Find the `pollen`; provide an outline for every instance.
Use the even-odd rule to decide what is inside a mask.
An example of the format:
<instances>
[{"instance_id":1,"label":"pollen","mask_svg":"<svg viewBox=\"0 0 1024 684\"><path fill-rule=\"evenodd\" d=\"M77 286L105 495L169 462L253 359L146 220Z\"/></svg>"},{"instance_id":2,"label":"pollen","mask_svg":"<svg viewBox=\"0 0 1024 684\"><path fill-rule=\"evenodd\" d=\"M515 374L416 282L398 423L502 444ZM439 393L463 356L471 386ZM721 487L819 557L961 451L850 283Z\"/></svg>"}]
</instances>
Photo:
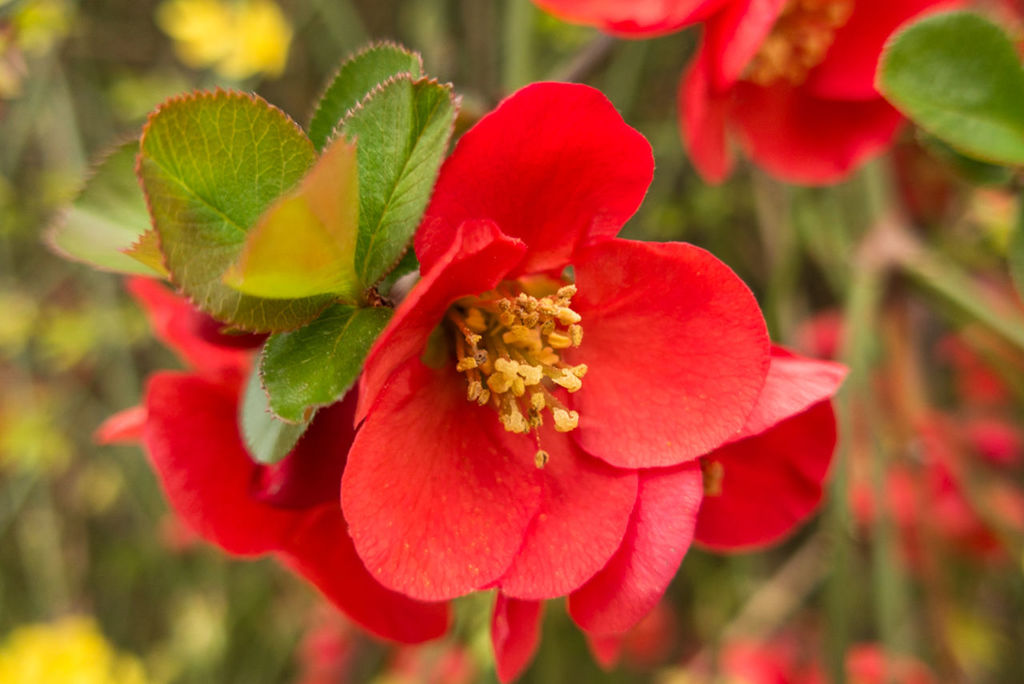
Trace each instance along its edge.
<instances>
[{"instance_id":1,"label":"pollen","mask_svg":"<svg viewBox=\"0 0 1024 684\"><path fill-rule=\"evenodd\" d=\"M747 69L744 78L758 85L768 86L781 82L787 82L792 85L799 85L805 81L810 71L823 61L835 38L835 32L848 22L853 10L854 0L788 0L782 12Z\"/></svg>"},{"instance_id":2,"label":"pollen","mask_svg":"<svg viewBox=\"0 0 1024 684\"><path fill-rule=\"evenodd\" d=\"M579 414L565 406L554 394L559 387L573 393L581 390L587 364L569 364L562 357L564 351L581 346L583 337L582 316L572 308L572 298L578 293L575 286L550 287L545 295L539 296L521 291L518 283L506 283L494 291L458 301L448 312L447 320L455 342L456 370L467 378L467 401L492 407L498 414L500 423L510 432L525 434L536 431L543 423L545 412L551 416L556 430L566 432L578 428ZM548 462L549 454L538 446L534 461L539 469Z\"/></svg>"}]
</instances>

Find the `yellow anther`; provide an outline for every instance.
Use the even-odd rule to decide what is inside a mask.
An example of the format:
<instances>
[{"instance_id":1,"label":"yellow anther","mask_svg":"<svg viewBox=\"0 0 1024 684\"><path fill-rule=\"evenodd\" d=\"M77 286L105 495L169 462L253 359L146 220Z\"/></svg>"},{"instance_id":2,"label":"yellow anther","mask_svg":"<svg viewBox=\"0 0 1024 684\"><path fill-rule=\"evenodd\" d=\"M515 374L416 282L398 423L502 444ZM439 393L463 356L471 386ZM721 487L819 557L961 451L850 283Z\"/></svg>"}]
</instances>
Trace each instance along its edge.
<instances>
[{"instance_id":1,"label":"yellow anther","mask_svg":"<svg viewBox=\"0 0 1024 684\"><path fill-rule=\"evenodd\" d=\"M498 357L494 362L494 370L500 373L511 375L516 374L519 366L518 362L509 359Z\"/></svg>"},{"instance_id":2,"label":"yellow anther","mask_svg":"<svg viewBox=\"0 0 1024 684\"><path fill-rule=\"evenodd\" d=\"M567 326L573 324L579 323L582 319L580 315L571 309L566 307L563 307L558 310L557 317L560 323Z\"/></svg>"},{"instance_id":3,"label":"yellow anther","mask_svg":"<svg viewBox=\"0 0 1024 684\"><path fill-rule=\"evenodd\" d=\"M569 327L569 335L572 342L572 346L578 347L582 344L583 336L583 328L579 325L573 325Z\"/></svg>"},{"instance_id":4,"label":"yellow anther","mask_svg":"<svg viewBox=\"0 0 1024 684\"><path fill-rule=\"evenodd\" d=\"M519 364L517 371L519 375L523 378L525 384L530 386L540 384L543 378L543 368L540 366L535 366L524 364Z\"/></svg>"},{"instance_id":5,"label":"yellow anther","mask_svg":"<svg viewBox=\"0 0 1024 684\"><path fill-rule=\"evenodd\" d=\"M540 364L547 366L552 366L558 363L559 359L558 355L553 350L551 347L543 347L537 355L537 359Z\"/></svg>"},{"instance_id":6,"label":"yellow anther","mask_svg":"<svg viewBox=\"0 0 1024 684\"><path fill-rule=\"evenodd\" d=\"M563 369L562 374L558 377L553 378L554 383L567 389L570 393L578 391L582 386L582 380L574 374L570 369Z\"/></svg>"},{"instance_id":7,"label":"yellow anther","mask_svg":"<svg viewBox=\"0 0 1024 684\"><path fill-rule=\"evenodd\" d=\"M515 433L528 433L530 429L529 425L516 404L511 401L503 402L502 410L499 417L506 429Z\"/></svg>"},{"instance_id":8,"label":"yellow anther","mask_svg":"<svg viewBox=\"0 0 1024 684\"><path fill-rule=\"evenodd\" d=\"M549 453L541 449L538 449L535 455L535 466L539 469L543 469L549 461Z\"/></svg>"},{"instance_id":9,"label":"yellow anther","mask_svg":"<svg viewBox=\"0 0 1024 684\"><path fill-rule=\"evenodd\" d=\"M502 341L506 344L511 344L528 345L534 341L534 335L532 329L523 325L515 325L502 334Z\"/></svg>"},{"instance_id":10,"label":"yellow anther","mask_svg":"<svg viewBox=\"0 0 1024 684\"><path fill-rule=\"evenodd\" d=\"M512 384L512 376L505 373L496 372L490 375L487 379L487 385L490 390L497 394L502 394L508 391Z\"/></svg>"},{"instance_id":11,"label":"yellow anther","mask_svg":"<svg viewBox=\"0 0 1024 684\"><path fill-rule=\"evenodd\" d=\"M547 337L547 343L554 349L565 349L572 346L572 339L568 336L560 332L556 331L551 333Z\"/></svg>"},{"instance_id":12,"label":"yellow anther","mask_svg":"<svg viewBox=\"0 0 1024 684\"><path fill-rule=\"evenodd\" d=\"M554 408L552 412L555 424L555 429L560 432L567 432L573 430L578 426L579 418L579 414L575 411L558 408Z\"/></svg>"},{"instance_id":13,"label":"yellow anther","mask_svg":"<svg viewBox=\"0 0 1024 684\"><path fill-rule=\"evenodd\" d=\"M543 392L535 392L530 396L531 408L532 410L538 412L538 413L544 409L546 405L546 400Z\"/></svg>"},{"instance_id":14,"label":"yellow anther","mask_svg":"<svg viewBox=\"0 0 1024 684\"><path fill-rule=\"evenodd\" d=\"M455 335L456 370L466 375L468 401L494 407L505 430L516 433L537 433L543 424L545 411L550 411L557 430L567 432L577 427L580 414L565 407L551 392L557 386L572 392L580 391L588 367L584 364L569 366L561 356L561 350L580 345L582 338L581 316L571 308L570 301L576 290L575 286L564 286L555 293L540 297L516 291L516 284L508 283L476 299L466 298L457 302L446 317ZM544 467L550 457L537 441L536 467ZM544 292L541 284L530 292Z\"/></svg>"}]
</instances>

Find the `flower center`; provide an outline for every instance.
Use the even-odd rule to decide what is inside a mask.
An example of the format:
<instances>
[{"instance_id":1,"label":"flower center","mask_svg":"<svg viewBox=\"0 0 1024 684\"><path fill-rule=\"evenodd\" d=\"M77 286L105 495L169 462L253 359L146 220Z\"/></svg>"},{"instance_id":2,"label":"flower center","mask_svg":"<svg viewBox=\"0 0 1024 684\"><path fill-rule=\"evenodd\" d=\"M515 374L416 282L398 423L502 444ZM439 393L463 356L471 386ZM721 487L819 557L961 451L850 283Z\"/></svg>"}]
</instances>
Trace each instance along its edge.
<instances>
[{"instance_id":1,"label":"flower center","mask_svg":"<svg viewBox=\"0 0 1024 684\"><path fill-rule=\"evenodd\" d=\"M835 32L848 21L853 10L854 0L789 0L757 54L747 68L744 78L758 85L767 86L783 81L796 85L803 83L810 71L823 61L834 40Z\"/></svg>"},{"instance_id":2,"label":"flower center","mask_svg":"<svg viewBox=\"0 0 1024 684\"><path fill-rule=\"evenodd\" d=\"M586 364L570 365L561 359L564 350L580 346L583 336L580 315L571 308L571 301L576 292L575 285L566 285L551 294L538 297L524 292L510 292L508 287L460 300L449 311L446 318L453 326L458 371L465 375L467 382L467 400L494 407L505 430L515 433L535 432L542 425L544 412L549 412L558 431L567 432L577 428L579 413L567 408L552 392L558 386L572 393L580 390L587 368ZM547 462L547 454L538 446L536 462L540 468Z\"/></svg>"}]
</instances>

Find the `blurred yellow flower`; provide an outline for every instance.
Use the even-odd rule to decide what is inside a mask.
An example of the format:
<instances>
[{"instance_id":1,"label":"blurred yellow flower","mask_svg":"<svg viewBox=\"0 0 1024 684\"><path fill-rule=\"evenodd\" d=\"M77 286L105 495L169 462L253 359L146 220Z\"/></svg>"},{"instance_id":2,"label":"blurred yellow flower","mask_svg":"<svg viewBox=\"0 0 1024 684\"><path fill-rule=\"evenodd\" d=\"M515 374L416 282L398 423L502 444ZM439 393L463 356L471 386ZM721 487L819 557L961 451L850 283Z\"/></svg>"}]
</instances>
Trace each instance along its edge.
<instances>
[{"instance_id":1,"label":"blurred yellow flower","mask_svg":"<svg viewBox=\"0 0 1024 684\"><path fill-rule=\"evenodd\" d=\"M175 42L175 49L182 62L193 68L213 68L222 76L233 79L240 79L259 74L277 76L284 72L293 31L279 6L270 0L169 0L158 8L156 18L159 25Z\"/></svg>"},{"instance_id":2,"label":"blurred yellow flower","mask_svg":"<svg viewBox=\"0 0 1024 684\"><path fill-rule=\"evenodd\" d=\"M141 664L135 657L118 654L105 639L92 619L81 617L68 617L50 624L38 624L16 628L0 647L0 683L9 684L143 684L148 682Z\"/></svg>"},{"instance_id":3,"label":"blurred yellow flower","mask_svg":"<svg viewBox=\"0 0 1024 684\"><path fill-rule=\"evenodd\" d=\"M64 435L63 428L56 419L58 412L53 402L32 387L14 387L12 382L5 382L6 393L0 405L0 471L33 472L43 474L59 474L67 468L72 455L72 445ZM0 682L7 682L1 677Z\"/></svg>"}]
</instances>

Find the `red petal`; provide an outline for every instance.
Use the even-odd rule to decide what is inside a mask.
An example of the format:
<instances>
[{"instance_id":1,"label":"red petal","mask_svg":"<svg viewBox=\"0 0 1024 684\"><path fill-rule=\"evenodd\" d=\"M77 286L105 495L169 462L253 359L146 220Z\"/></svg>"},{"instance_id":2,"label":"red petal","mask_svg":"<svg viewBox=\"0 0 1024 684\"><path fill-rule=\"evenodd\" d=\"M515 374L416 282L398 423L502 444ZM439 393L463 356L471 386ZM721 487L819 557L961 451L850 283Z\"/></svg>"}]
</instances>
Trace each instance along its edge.
<instances>
[{"instance_id":1,"label":"red petal","mask_svg":"<svg viewBox=\"0 0 1024 684\"><path fill-rule=\"evenodd\" d=\"M879 97L874 85L875 73L884 43L902 24L930 10L947 9L963 4L954 0L859 0L854 5L854 10L848 22L836 32L834 41L823 62L810 73L805 87L818 97L843 100L867 100Z\"/></svg>"},{"instance_id":2,"label":"red petal","mask_svg":"<svg viewBox=\"0 0 1024 684\"><path fill-rule=\"evenodd\" d=\"M732 167L732 158L727 147L726 130L728 96L711 92L708 60L705 49L701 49L680 83L679 94L680 129L692 162L705 181L718 184L727 177Z\"/></svg>"},{"instance_id":3,"label":"red petal","mask_svg":"<svg viewBox=\"0 0 1024 684\"><path fill-rule=\"evenodd\" d=\"M596 662L605 670L609 670L615 666L619 659L624 645L624 634L608 634L600 635L584 632L587 644Z\"/></svg>"},{"instance_id":4,"label":"red petal","mask_svg":"<svg viewBox=\"0 0 1024 684\"><path fill-rule=\"evenodd\" d=\"M720 7L727 0L534 0L536 4L568 22L590 25L624 36L635 37L649 37L673 32L704 19Z\"/></svg>"},{"instance_id":5,"label":"red petal","mask_svg":"<svg viewBox=\"0 0 1024 684\"><path fill-rule=\"evenodd\" d=\"M147 415L145 406L136 406L121 411L107 418L96 430L93 437L95 442L99 444L114 444L137 443L141 442Z\"/></svg>"},{"instance_id":6,"label":"red petal","mask_svg":"<svg viewBox=\"0 0 1024 684\"><path fill-rule=\"evenodd\" d=\"M163 343L175 351L187 363L203 374L209 376L244 374L251 365L252 350L227 347L209 342L198 330L197 316L203 316L186 299L175 294L160 281L141 277L134 277L127 280L127 288L132 295L144 308L155 333Z\"/></svg>"},{"instance_id":7,"label":"red petal","mask_svg":"<svg viewBox=\"0 0 1024 684\"><path fill-rule=\"evenodd\" d=\"M392 375L360 430L350 452L342 483L342 506L358 553L375 577L386 586L421 600L445 600L491 584L505 572L522 544L526 529L541 503L532 453L511 453L494 410L466 402L465 382L452 366L434 372L414 358Z\"/></svg>"},{"instance_id":8,"label":"red petal","mask_svg":"<svg viewBox=\"0 0 1024 684\"><path fill-rule=\"evenodd\" d=\"M568 607L571 616L582 629L595 634L624 633L642 619L657 604L675 573L691 542L702 493L701 473L698 464L687 464L673 469L641 471L637 503L623 544L604 569L581 588L570 595Z\"/></svg>"},{"instance_id":9,"label":"red petal","mask_svg":"<svg viewBox=\"0 0 1024 684\"><path fill-rule=\"evenodd\" d=\"M491 630L492 641L498 678L504 684L513 681L523 672L533 659L539 644L543 602L535 601L524 601L507 597L498 591L492 619Z\"/></svg>"},{"instance_id":10,"label":"red petal","mask_svg":"<svg viewBox=\"0 0 1024 684\"><path fill-rule=\"evenodd\" d=\"M430 270L451 242L456 226L467 220L484 219L494 221L506 235L523 240L529 249L516 274L562 269L569 261L574 248L590 239L615 235L641 204L654 173L651 147L641 134L626 124L613 105L598 91L582 84L538 83L526 87L511 95L463 136L443 166L424 225L416 236L416 253L425 269Z\"/></svg>"},{"instance_id":11,"label":"red petal","mask_svg":"<svg viewBox=\"0 0 1024 684\"><path fill-rule=\"evenodd\" d=\"M757 402L741 433L734 441L757 435L782 421L801 413L818 403L833 397L846 375L847 369L842 364L799 357L784 348L776 346L772 350L771 363L765 385Z\"/></svg>"},{"instance_id":12,"label":"red petal","mask_svg":"<svg viewBox=\"0 0 1024 684\"><path fill-rule=\"evenodd\" d=\"M831 403L823 401L801 414L787 420L759 435L730 444L708 455L706 461L721 463L723 470L720 495L705 496L698 520L696 538L700 544L718 550L737 550L763 546L776 542L809 516L820 502L823 482L833 455L836 439L836 426Z\"/></svg>"},{"instance_id":13,"label":"red petal","mask_svg":"<svg viewBox=\"0 0 1024 684\"><path fill-rule=\"evenodd\" d=\"M346 530L346 523L337 504L329 504L308 512L302 525L296 528L283 545L281 560L315 585L326 597L364 628L379 636L404 643L417 643L441 636L448 629L449 617L447 604L419 602L384 588L372 578L357 555Z\"/></svg>"},{"instance_id":14,"label":"red petal","mask_svg":"<svg viewBox=\"0 0 1024 684\"><path fill-rule=\"evenodd\" d=\"M760 49L786 3L786 0L734 0L726 5L724 9L707 23L705 48L709 65L711 82L716 92L723 92L734 84Z\"/></svg>"},{"instance_id":15,"label":"red petal","mask_svg":"<svg viewBox=\"0 0 1024 684\"><path fill-rule=\"evenodd\" d=\"M763 386L769 363L769 344L764 321L752 293L726 265L702 249L682 243L644 243L617 239L606 241L582 252L576 264L578 299L576 309L583 317L584 341L572 360L586 362L589 368L581 390L571 397L580 414L580 428L572 433L586 451L615 466L628 468L669 466L699 457L737 434L751 412Z\"/></svg>"},{"instance_id":16,"label":"red petal","mask_svg":"<svg viewBox=\"0 0 1024 684\"><path fill-rule=\"evenodd\" d=\"M507 237L492 223L485 221L470 221L459 225L449 242L444 245L445 251L425 272L422 278L398 307L391 321L375 342L368 355L359 387L359 403L356 415L356 424L364 419L372 403L393 371L410 359L422 353L428 337L441 320L451 303L462 296L479 294L495 287L521 258L526 248L518 241Z\"/></svg>"},{"instance_id":17,"label":"red petal","mask_svg":"<svg viewBox=\"0 0 1024 684\"><path fill-rule=\"evenodd\" d=\"M511 566L499 582L503 594L522 599L541 599L562 596L579 587L605 565L622 541L636 500L637 478L635 471L613 469L579 450L569 436L546 425L540 431L541 443L550 456L548 464L536 473L542 488L540 509L532 521L523 544ZM519 436L523 443L519 453L531 453L535 447L531 438Z\"/></svg>"},{"instance_id":18,"label":"red petal","mask_svg":"<svg viewBox=\"0 0 1024 684\"><path fill-rule=\"evenodd\" d=\"M252 496L274 506L292 508L309 508L330 501L337 508L341 479L348 451L356 434L353 422L358 392L350 391L343 400L319 411L310 426L291 453L275 465L261 468Z\"/></svg>"},{"instance_id":19,"label":"red petal","mask_svg":"<svg viewBox=\"0 0 1024 684\"><path fill-rule=\"evenodd\" d=\"M258 469L244 449L237 427L237 388L214 383L197 376L174 373L158 373L150 378L144 401L148 416L144 431L144 443L170 503L180 516L205 539L234 554L253 555L275 549L283 536L298 520L298 514L274 509L252 498L250 488Z\"/></svg>"},{"instance_id":20,"label":"red petal","mask_svg":"<svg viewBox=\"0 0 1024 684\"><path fill-rule=\"evenodd\" d=\"M865 160L882 152L890 144L903 120L900 114L881 98L868 101L848 102L816 98L805 88L794 88L778 85L763 87L740 81L733 89L734 96L730 116L742 146L749 157L772 174L789 182L808 184L825 184L839 181Z\"/></svg>"}]
</instances>

